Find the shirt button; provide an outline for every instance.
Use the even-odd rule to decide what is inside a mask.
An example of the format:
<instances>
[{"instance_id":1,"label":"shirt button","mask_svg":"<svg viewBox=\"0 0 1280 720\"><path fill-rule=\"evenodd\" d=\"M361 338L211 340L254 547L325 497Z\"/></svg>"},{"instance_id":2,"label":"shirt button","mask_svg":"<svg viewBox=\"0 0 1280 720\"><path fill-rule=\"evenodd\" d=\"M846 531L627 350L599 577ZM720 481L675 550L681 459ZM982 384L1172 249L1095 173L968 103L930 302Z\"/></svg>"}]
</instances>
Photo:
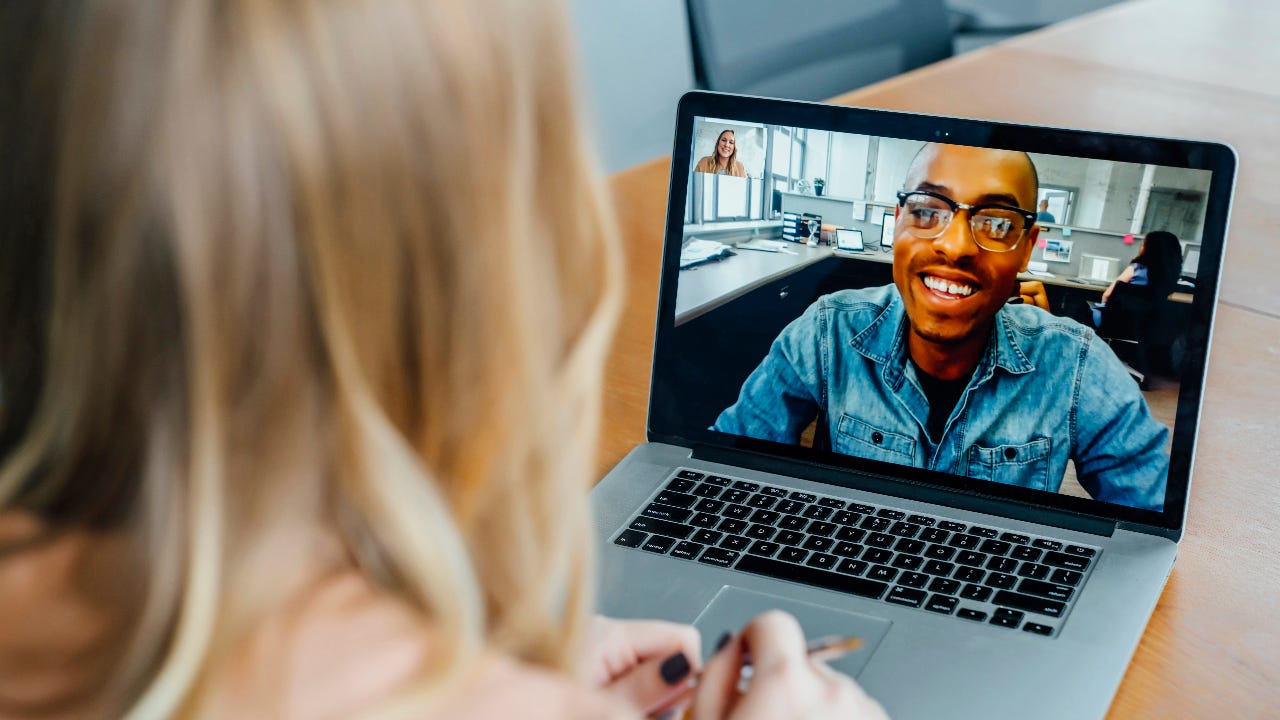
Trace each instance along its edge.
<instances>
[{"instance_id":1,"label":"shirt button","mask_svg":"<svg viewBox=\"0 0 1280 720\"><path fill-rule=\"evenodd\" d=\"M1004 455L1006 459L1011 460L1015 458L1017 454L1015 449L1011 447L1006 447L1004 451Z\"/></svg>"},{"instance_id":2,"label":"shirt button","mask_svg":"<svg viewBox=\"0 0 1280 720\"><path fill-rule=\"evenodd\" d=\"M884 438L883 434L879 431L873 431L871 438L873 443L877 444L881 444Z\"/></svg>"}]
</instances>

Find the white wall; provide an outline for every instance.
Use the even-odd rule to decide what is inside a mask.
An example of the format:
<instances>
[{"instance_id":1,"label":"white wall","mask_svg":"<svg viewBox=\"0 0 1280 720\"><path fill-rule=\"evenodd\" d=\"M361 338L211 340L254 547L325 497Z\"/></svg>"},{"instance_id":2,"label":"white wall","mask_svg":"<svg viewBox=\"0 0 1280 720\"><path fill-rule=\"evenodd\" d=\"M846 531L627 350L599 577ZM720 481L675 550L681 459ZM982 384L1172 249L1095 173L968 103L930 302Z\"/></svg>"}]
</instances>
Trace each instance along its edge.
<instances>
[{"instance_id":1,"label":"white wall","mask_svg":"<svg viewBox=\"0 0 1280 720\"><path fill-rule=\"evenodd\" d=\"M832 196L861 199L865 191L865 183L867 167L867 156L869 140L868 136L843 133L834 133L831 156L832 162L831 177L827 178L828 182L826 194Z\"/></svg>"},{"instance_id":2,"label":"white wall","mask_svg":"<svg viewBox=\"0 0 1280 720\"><path fill-rule=\"evenodd\" d=\"M882 138L879 142L879 152L875 188L875 201L888 204L896 204L896 192L903 188L906 172L911 162L925 142L887 138Z\"/></svg>"}]
</instances>

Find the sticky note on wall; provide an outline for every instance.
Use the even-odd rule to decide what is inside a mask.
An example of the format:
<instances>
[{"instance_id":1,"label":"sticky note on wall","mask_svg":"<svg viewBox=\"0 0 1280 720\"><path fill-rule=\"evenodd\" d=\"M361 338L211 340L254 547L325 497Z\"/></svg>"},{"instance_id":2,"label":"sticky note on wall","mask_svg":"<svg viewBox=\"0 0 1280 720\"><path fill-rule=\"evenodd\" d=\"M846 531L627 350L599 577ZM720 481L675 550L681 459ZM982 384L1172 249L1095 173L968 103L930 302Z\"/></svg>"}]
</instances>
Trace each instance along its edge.
<instances>
[{"instance_id":1,"label":"sticky note on wall","mask_svg":"<svg viewBox=\"0 0 1280 720\"><path fill-rule=\"evenodd\" d=\"M1135 236L1130 233L1123 236L1123 242L1127 245L1132 245L1135 240Z\"/></svg>"}]
</instances>

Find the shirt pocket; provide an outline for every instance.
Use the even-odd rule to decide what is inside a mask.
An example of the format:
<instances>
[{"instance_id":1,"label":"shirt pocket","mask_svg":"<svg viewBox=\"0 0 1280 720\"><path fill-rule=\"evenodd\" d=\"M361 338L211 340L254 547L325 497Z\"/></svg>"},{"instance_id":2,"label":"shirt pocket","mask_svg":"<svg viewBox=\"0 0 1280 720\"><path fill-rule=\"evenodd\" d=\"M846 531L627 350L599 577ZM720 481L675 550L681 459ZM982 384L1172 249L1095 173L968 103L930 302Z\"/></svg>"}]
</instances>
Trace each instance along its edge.
<instances>
[{"instance_id":1,"label":"shirt pocket","mask_svg":"<svg viewBox=\"0 0 1280 720\"><path fill-rule=\"evenodd\" d=\"M902 464L914 464L916 440L908 436L879 428L870 423L845 413L841 418L837 428L836 451L860 457Z\"/></svg>"},{"instance_id":2,"label":"shirt pocket","mask_svg":"<svg viewBox=\"0 0 1280 720\"><path fill-rule=\"evenodd\" d=\"M988 447L976 444L969 450L969 477L977 479L1042 490L1047 490L1051 442L1049 438L1041 437L1024 444L1005 444Z\"/></svg>"}]
</instances>

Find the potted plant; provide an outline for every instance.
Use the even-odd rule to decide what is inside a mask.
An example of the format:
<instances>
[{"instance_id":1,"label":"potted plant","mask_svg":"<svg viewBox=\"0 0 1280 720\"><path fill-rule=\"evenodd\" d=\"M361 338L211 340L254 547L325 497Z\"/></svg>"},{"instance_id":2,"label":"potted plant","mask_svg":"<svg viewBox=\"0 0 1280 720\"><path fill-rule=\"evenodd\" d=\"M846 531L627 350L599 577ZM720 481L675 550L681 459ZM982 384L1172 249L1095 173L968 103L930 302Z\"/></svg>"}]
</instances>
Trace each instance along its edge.
<instances>
[{"instance_id":1,"label":"potted plant","mask_svg":"<svg viewBox=\"0 0 1280 720\"><path fill-rule=\"evenodd\" d=\"M822 196L825 185L825 180L822 178L815 178L813 181L813 186L815 191L815 195Z\"/></svg>"}]
</instances>

